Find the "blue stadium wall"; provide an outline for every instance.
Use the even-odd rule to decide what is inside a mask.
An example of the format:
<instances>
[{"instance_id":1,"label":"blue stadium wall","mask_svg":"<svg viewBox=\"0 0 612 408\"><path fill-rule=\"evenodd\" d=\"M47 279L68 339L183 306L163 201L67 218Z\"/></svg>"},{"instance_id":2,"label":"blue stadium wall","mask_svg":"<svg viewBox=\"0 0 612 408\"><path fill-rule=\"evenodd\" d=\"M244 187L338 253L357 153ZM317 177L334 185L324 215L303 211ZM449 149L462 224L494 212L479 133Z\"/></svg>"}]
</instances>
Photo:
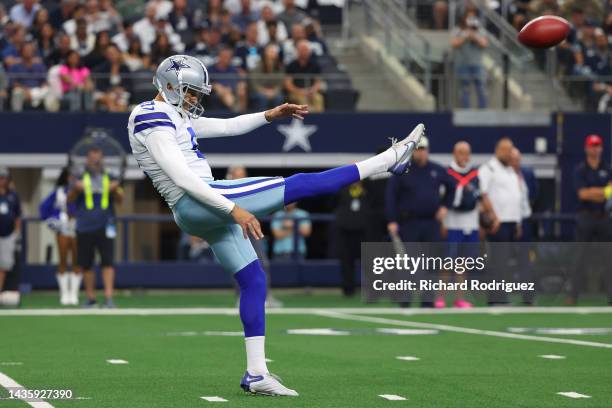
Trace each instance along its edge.
<instances>
[{"instance_id":1,"label":"blue stadium wall","mask_svg":"<svg viewBox=\"0 0 612 408\"><path fill-rule=\"evenodd\" d=\"M561 209L563 213L573 213L576 203L572 179L574 167L583 159L583 141L586 134L597 133L604 137L605 143L604 157L610 161L611 151L612 115L568 113L534 114L481 113L335 113L311 115L306 119L305 126L317 126L309 139L311 149L308 154L326 154L343 153L368 154L387 144L389 137L402 137L419 122L425 123L430 137L432 153L449 153L457 140L466 140L471 143L474 153L491 155L497 140L502 136L510 137L524 154L555 156L562 176ZM93 114L71 113L49 114L32 112L18 114L0 113L3 142L0 146L0 154L65 154L83 134L87 127L108 128L129 152L126 126L128 114ZM230 285L230 279L217 264L119 264L118 287L222 287ZM305 153L299 146L283 152L285 139L276 124L257 129L253 134L233 140L207 139L200 140L200 148L205 153L223 154L248 153L286 154ZM296 286L300 285L327 286L338 285L340 278L337 263L331 260L308 262L297 267L290 265L278 265L273 270L273 282L279 286ZM43 265L23 265L22 280L30 283L36 288L55 287L51 266ZM536 139L546 141L546 152L535 152Z\"/></svg>"}]
</instances>

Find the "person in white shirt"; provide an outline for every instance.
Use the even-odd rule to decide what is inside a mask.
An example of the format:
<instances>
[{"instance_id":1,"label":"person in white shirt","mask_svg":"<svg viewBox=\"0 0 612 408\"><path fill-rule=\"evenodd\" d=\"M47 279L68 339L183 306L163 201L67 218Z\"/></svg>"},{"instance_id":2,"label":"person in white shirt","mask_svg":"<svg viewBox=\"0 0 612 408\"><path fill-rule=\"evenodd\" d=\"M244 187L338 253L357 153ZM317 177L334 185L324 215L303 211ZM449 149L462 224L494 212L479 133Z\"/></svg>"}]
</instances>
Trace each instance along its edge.
<instances>
[{"instance_id":1,"label":"person in white shirt","mask_svg":"<svg viewBox=\"0 0 612 408\"><path fill-rule=\"evenodd\" d=\"M508 138L502 138L497 142L494 157L480 167L479 172L480 185L483 196L490 200L491 206L488 216L491 220L486 239L494 244L490 246L487 266L487 270L490 279L495 280L503 279L509 272L507 261L512 255L512 245L507 243L516 242L521 235L522 205L522 196L520 180L511 164L513 142ZM488 296L490 305L507 303L507 294L502 291L489 291Z\"/></svg>"},{"instance_id":2,"label":"person in white shirt","mask_svg":"<svg viewBox=\"0 0 612 408\"><path fill-rule=\"evenodd\" d=\"M11 21L24 27L29 28L32 24L35 16L37 12L41 7L36 0L22 0L22 2L14 5L10 10L9 14Z\"/></svg>"}]
</instances>

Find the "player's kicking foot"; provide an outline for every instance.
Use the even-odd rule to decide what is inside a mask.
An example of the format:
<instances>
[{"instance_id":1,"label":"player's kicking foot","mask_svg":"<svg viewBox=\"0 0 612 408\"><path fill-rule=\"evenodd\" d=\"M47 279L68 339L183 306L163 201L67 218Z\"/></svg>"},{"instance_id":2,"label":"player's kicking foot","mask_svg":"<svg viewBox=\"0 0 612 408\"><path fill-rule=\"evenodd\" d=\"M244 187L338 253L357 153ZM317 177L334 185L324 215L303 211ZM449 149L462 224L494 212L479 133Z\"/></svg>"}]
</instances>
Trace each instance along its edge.
<instances>
[{"instance_id":1,"label":"player's kicking foot","mask_svg":"<svg viewBox=\"0 0 612 408\"><path fill-rule=\"evenodd\" d=\"M392 138L393 143L391 148L395 150L397 159L395 163L388 169L388 171L399 176L409 171L412 155L418 144L425 132L425 126L422 124L418 124L406 138L399 142L397 142Z\"/></svg>"},{"instance_id":2,"label":"player's kicking foot","mask_svg":"<svg viewBox=\"0 0 612 408\"><path fill-rule=\"evenodd\" d=\"M279 378L274 375L269 373L262 375L254 376L250 375L247 371L243 377L240 385L244 391L254 394L273 396L298 396L299 394L294 390L287 388L281 383Z\"/></svg>"}]
</instances>

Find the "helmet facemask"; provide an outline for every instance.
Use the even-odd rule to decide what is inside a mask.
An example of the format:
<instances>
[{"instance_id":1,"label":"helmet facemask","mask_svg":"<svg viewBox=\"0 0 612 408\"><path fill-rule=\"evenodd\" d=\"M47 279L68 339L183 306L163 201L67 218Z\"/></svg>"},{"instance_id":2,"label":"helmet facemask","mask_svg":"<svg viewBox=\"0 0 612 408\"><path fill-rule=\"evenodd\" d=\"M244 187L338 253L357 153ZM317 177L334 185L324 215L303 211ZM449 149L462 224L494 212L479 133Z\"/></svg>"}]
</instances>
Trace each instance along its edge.
<instances>
[{"instance_id":1,"label":"helmet facemask","mask_svg":"<svg viewBox=\"0 0 612 408\"><path fill-rule=\"evenodd\" d=\"M179 91L179 107L189 116L193 119L197 119L203 114L204 110L202 103L203 97L206 95L210 95L211 89L210 85L205 85L201 87L191 84L181 84Z\"/></svg>"}]
</instances>

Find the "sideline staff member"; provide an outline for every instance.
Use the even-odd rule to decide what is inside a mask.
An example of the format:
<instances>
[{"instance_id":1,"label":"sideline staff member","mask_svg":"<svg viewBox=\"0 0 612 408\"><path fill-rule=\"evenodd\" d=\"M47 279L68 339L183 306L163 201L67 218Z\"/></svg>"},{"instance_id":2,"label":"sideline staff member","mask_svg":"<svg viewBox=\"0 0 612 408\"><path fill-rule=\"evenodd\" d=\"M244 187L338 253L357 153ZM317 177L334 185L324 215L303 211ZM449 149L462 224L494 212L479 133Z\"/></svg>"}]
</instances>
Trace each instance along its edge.
<instances>
[{"instance_id":1,"label":"sideline staff member","mask_svg":"<svg viewBox=\"0 0 612 408\"><path fill-rule=\"evenodd\" d=\"M10 177L9 170L5 167L0 167L0 292L3 291L6 275L14 268L16 244L20 232L21 220L21 208L19 196L10 187Z\"/></svg>"},{"instance_id":2,"label":"sideline staff member","mask_svg":"<svg viewBox=\"0 0 612 408\"><path fill-rule=\"evenodd\" d=\"M574 176L574 184L579 202L577 219L576 242L612 242L612 221L605 208L605 203L612 195L612 171L607 163L602 162L603 141L599 135L591 134L585 138L585 160L577 166ZM577 263L574 268L569 296L566 301L567 304L575 304L584 282L583 270L588 270L588 262L592 265L599 261L599 265L605 265L604 270L608 293L608 301L612 303L612 272L608 267L610 263L605 252L591 245L587 248L579 248L580 254L577 258Z\"/></svg>"},{"instance_id":3,"label":"sideline staff member","mask_svg":"<svg viewBox=\"0 0 612 408\"><path fill-rule=\"evenodd\" d=\"M93 308L97 303L95 295L95 275L93 267L95 253L97 249L101 259L102 274L106 307L115 307L112 299L115 271L113 266L115 230L114 221L114 203L120 204L123 198L123 192L117 180L103 168L103 152L98 146L92 146L87 153L87 161L85 171L73 185L68 196L68 202L75 202L76 208L77 254L78 263L84 274L84 282L86 293L88 299L84 306Z\"/></svg>"}]
</instances>

